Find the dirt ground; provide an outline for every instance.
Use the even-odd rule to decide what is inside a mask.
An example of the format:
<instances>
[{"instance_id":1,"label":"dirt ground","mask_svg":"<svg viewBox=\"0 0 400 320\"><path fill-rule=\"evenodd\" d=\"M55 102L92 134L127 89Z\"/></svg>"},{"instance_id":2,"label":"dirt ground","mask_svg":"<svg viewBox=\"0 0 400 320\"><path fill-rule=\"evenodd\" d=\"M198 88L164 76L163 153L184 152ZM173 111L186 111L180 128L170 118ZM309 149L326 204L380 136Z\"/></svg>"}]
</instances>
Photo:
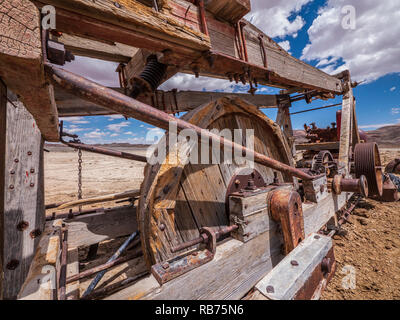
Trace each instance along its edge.
<instances>
[{"instance_id":1,"label":"dirt ground","mask_svg":"<svg viewBox=\"0 0 400 320\"><path fill-rule=\"evenodd\" d=\"M400 203L380 203L369 199L359 204L349 222L343 228L348 234L334 237L337 266L336 274L326 290L322 298L326 300L373 299L400 299ZM104 194L127 191L139 188L143 177L144 164L137 162L83 152L83 198ZM78 156L77 152L50 148L51 153L45 153L45 181L46 203L51 203L75 200L77 195L77 166ZM382 160L385 164L395 157L400 157L400 149L381 149ZM144 155L146 150L130 148L121 151L138 153ZM50 210L46 213L51 214L55 210ZM350 277L356 281L349 282ZM95 206L88 206L84 209L88 209Z\"/></svg>"}]
</instances>

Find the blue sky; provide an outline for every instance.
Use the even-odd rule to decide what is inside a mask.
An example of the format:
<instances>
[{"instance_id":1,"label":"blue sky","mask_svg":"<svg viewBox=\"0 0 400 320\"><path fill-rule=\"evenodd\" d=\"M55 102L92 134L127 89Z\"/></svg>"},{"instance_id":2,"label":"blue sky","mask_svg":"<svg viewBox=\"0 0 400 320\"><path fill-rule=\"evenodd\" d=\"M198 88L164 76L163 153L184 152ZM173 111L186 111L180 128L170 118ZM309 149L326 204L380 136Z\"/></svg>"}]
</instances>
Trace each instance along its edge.
<instances>
[{"instance_id":1,"label":"blue sky","mask_svg":"<svg viewBox=\"0 0 400 320\"><path fill-rule=\"evenodd\" d=\"M255 24L294 56L329 73L334 73L349 68L355 81L367 81L353 90L357 100L358 125L365 130L371 130L387 125L400 124L400 47L398 39L400 35L400 1L396 0L374 1L314 0L252 0L253 11L246 18ZM66 130L78 134L83 142L90 143L104 143L119 142L140 143L151 142L164 132L134 119L127 120L118 116L110 117L76 117L63 119ZM118 81L115 64L77 57L76 61L66 66L67 69L77 72L105 85L117 87ZM166 90L176 88L183 90L193 89L207 91L246 92L246 86L233 86L227 81L203 78L197 79L188 75L177 75L162 86ZM305 123L316 122L319 127L325 127L335 120L337 107L293 116L293 125L295 129L301 129ZM356 25L355 29L343 29L340 22L345 14L341 11L347 5L352 5L355 9ZM316 101L309 105L304 102L296 102L292 108L291 112L342 102L340 98L327 101ZM277 89L262 87L257 94L277 94ZM274 120L276 116L276 111L267 110L266 114Z\"/></svg>"}]
</instances>

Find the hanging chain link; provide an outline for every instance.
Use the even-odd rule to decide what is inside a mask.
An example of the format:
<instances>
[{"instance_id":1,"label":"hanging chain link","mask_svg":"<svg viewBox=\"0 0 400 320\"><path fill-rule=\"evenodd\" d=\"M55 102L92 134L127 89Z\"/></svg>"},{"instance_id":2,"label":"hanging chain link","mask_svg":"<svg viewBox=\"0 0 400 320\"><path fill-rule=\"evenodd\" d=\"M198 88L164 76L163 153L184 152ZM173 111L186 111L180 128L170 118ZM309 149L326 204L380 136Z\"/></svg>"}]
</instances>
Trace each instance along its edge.
<instances>
[{"instance_id":1,"label":"hanging chain link","mask_svg":"<svg viewBox=\"0 0 400 320\"><path fill-rule=\"evenodd\" d=\"M78 200L82 199L82 150L80 149L78 149ZM80 213L82 208L80 205L79 207L79 211Z\"/></svg>"}]
</instances>

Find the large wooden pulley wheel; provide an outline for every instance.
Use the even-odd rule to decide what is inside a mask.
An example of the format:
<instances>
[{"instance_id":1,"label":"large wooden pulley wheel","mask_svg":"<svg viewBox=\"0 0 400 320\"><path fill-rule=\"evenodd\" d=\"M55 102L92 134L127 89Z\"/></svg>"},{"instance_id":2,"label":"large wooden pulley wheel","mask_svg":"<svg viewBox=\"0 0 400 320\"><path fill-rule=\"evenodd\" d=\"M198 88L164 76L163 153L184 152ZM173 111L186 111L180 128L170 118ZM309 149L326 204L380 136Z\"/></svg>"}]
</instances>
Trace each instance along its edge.
<instances>
[{"instance_id":1,"label":"large wooden pulley wheel","mask_svg":"<svg viewBox=\"0 0 400 320\"><path fill-rule=\"evenodd\" d=\"M363 175L367 178L368 186L370 196L382 196L383 192L383 177L381 160L378 145L375 143L361 143L356 145L354 153L355 169L356 177L359 178Z\"/></svg>"},{"instance_id":2,"label":"large wooden pulley wheel","mask_svg":"<svg viewBox=\"0 0 400 320\"><path fill-rule=\"evenodd\" d=\"M178 142L175 146L169 146L163 164L147 165L145 169L145 177L141 187L141 194L138 210L138 219L144 255L149 265L170 259L181 253L171 253L171 248L183 243L199 237L199 230L204 227L209 227L216 231L229 224L229 216L226 211L226 198L227 188L233 176L247 167L250 163L194 164L184 164L177 161L172 164L170 160L177 153L187 149L187 144ZM256 107L238 99L226 97L198 108L184 115L185 120L202 128L223 130L228 129L234 137L234 129L254 129L254 150L289 165L293 165L293 160L288 146L279 127ZM254 167L267 184L273 183L275 175L279 182L293 182L292 178L255 163ZM168 134L161 140L159 145L168 138ZM154 154L159 156L159 151Z\"/></svg>"}]
</instances>

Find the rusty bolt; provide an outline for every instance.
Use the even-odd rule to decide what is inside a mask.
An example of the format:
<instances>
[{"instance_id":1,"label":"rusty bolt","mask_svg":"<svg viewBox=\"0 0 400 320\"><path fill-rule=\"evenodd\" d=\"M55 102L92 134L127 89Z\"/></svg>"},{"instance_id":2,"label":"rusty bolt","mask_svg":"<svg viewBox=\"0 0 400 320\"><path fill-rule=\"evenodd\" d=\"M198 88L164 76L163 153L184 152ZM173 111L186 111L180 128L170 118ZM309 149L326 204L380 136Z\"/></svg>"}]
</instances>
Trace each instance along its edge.
<instances>
[{"instance_id":1,"label":"rusty bolt","mask_svg":"<svg viewBox=\"0 0 400 320\"><path fill-rule=\"evenodd\" d=\"M36 229L30 232L30 236L33 240L34 239L40 236L42 233L40 229Z\"/></svg>"},{"instance_id":2,"label":"rusty bolt","mask_svg":"<svg viewBox=\"0 0 400 320\"><path fill-rule=\"evenodd\" d=\"M292 266L298 266L299 264L296 260L292 260L291 263Z\"/></svg>"},{"instance_id":3,"label":"rusty bolt","mask_svg":"<svg viewBox=\"0 0 400 320\"><path fill-rule=\"evenodd\" d=\"M18 223L17 228L18 231L22 231L26 230L29 226L29 222L25 221L22 221Z\"/></svg>"},{"instance_id":4,"label":"rusty bolt","mask_svg":"<svg viewBox=\"0 0 400 320\"><path fill-rule=\"evenodd\" d=\"M10 173L11 175L15 174L15 170L11 170Z\"/></svg>"},{"instance_id":5,"label":"rusty bolt","mask_svg":"<svg viewBox=\"0 0 400 320\"><path fill-rule=\"evenodd\" d=\"M15 270L19 265L20 264L19 260L16 260L14 259L10 261L6 266L7 269L10 270Z\"/></svg>"},{"instance_id":6,"label":"rusty bolt","mask_svg":"<svg viewBox=\"0 0 400 320\"><path fill-rule=\"evenodd\" d=\"M318 239L316 240L320 239L320 236L319 235L315 235L314 238L314 239Z\"/></svg>"},{"instance_id":7,"label":"rusty bolt","mask_svg":"<svg viewBox=\"0 0 400 320\"><path fill-rule=\"evenodd\" d=\"M121 8L121 6L118 2L114 2L114 6L118 8Z\"/></svg>"},{"instance_id":8,"label":"rusty bolt","mask_svg":"<svg viewBox=\"0 0 400 320\"><path fill-rule=\"evenodd\" d=\"M168 262L166 262L162 264L162 268L164 269L168 269L170 266Z\"/></svg>"},{"instance_id":9,"label":"rusty bolt","mask_svg":"<svg viewBox=\"0 0 400 320\"><path fill-rule=\"evenodd\" d=\"M274 293L275 291L274 292L274 287L272 286L267 286L266 289L267 293Z\"/></svg>"},{"instance_id":10,"label":"rusty bolt","mask_svg":"<svg viewBox=\"0 0 400 320\"><path fill-rule=\"evenodd\" d=\"M159 226L159 229L162 231L164 231L166 227L165 224L161 223Z\"/></svg>"},{"instance_id":11,"label":"rusty bolt","mask_svg":"<svg viewBox=\"0 0 400 320\"><path fill-rule=\"evenodd\" d=\"M325 190L325 185L321 185L320 188L321 193L323 193Z\"/></svg>"},{"instance_id":12,"label":"rusty bolt","mask_svg":"<svg viewBox=\"0 0 400 320\"><path fill-rule=\"evenodd\" d=\"M197 256L198 254L196 251L192 253L192 256Z\"/></svg>"},{"instance_id":13,"label":"rusty bolt","mask_svg":"<svg viewBox=\"0 0 400 320\"><path fill-rule=\"evenodd\" d=\"M30 187L34 187L35 184L32 182L31 184L30 182Z\"/></svg>"},{"instance_id":14,"label":"rusty bolt","mask_svg":"<svg viewBox=\"0 0 400 320\"><path fill-rule=\"evenodd\" d=\"M321 267L321 271L325 274L329 274L331 271L332 270L331 259L327 257L326 257L322 260Z\"/></svg>"},{"instance_id":15,"label":"rusty bolt","mask_svg":"<svg viewBox=\"0 0 400 320\"><path fill-rule=\"evenodd\" d=\"M33 152L29 151L27 152L28 156L31 156L33 154L31 153Z\"/></svg>"},{"instance_id":16,"label":"rusty bolt","mask_svg":"<svg viewBox=\"0 0 400 320\"><path fill-rule=\"evenodd\" d=\"M20 161L17 159L15 159L14 162L17 163Z\"/></svg>"},{"instance_id":17,"label":"rusty bolt","mask_svg":"<svg viewBox=\"0 0 400 320\"><path fill-rule=\"evenodd\" d=\"M35 173L35 169L31 168L33 169L30 169L30 173L33 173L31 174Z\"/></svg>"},{"instance_id":18,"label":"rusty bolt","mask_svg":"<svg viewBox=\"0 0 400 320\"><path fill-rule=\"evenodd\" d=\"M9 189L13 190L14 189L14 185L11 185L10 184Z\"/></svg>"},{"instance_id":19,"label":"rusty bolt","mask_svg":"<svg viewBox=\"0 0 400 320\"><path fill-rule=\"evenodd\" d=\"M240 184L240 180L238 179L234 181L236 182L235 183L235 184L237 188Z\"/></svg>"}]
</instances>

